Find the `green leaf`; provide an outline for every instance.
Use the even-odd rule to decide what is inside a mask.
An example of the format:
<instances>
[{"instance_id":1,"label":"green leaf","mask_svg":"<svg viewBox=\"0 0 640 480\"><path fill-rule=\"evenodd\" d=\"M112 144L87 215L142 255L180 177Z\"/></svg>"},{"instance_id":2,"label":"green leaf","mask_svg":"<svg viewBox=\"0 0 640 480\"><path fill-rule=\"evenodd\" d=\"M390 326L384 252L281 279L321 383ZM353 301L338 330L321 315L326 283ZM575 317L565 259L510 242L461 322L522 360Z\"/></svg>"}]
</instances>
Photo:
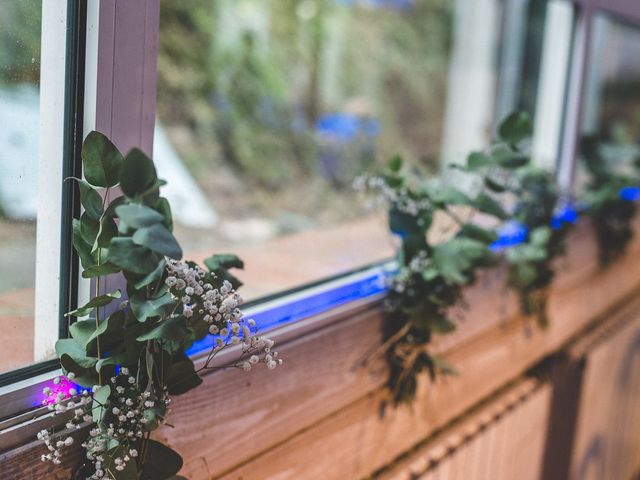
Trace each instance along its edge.
<instances>
[{"instance_id":1,"label":"green leaf","mask_svg":"<svg viewBox=\"0 0 640 480\"><path fill-rule=\"evenodd\" d=\"M484 183L487 188L494 192L498 193L502 193L506 191L507 187L504 185L496 181L489 177L484 177Z\"/></svg>"},{"instance_id":2,"label":"green leaf","mask_svg":"<svg viewBox=\"0 0 640 480\"><path fill-rule=\"evenodd\" d=\"M244 269L244 262L237 256L233 254L216 254L204 260L204 264L210 271L215 272L220 269L229 269L233 268Z\"/></svg>"},{"instance_id":3,"label":"green leaf","mask_svg":"<svg viewBox=\"0 0 640 480\"><path fill-rule=\"evenodd\" d=\"M177 474L183 466L183 461L181 457L177 452L161 443L150 439L147 442L146 460L143 466L143 470L141 474L141 480L162 480L167 479Z\"/></svg>"},{"instance_id":4,"label":"green leaf","mask_svg":"<svg viewBox=\"0 0 640 480\"><path fill-rule=\"evenodd\" d=\"M173 231L173 222L171 208L168 200L164 197L160 197L156 203L154 208L163 215L163 224L169 231Z\"/></svg>"},{"instance_id":5,"label":"green leaf","mask_svg":"<svg viewBox=\"0 0 640 480\"><path fill-rule=\"evenodd\" d=\"M387 166L390 171L394 173L398 173L402 168L403 164L403 160L400 156L396 155L390 159Z\"/></svg>"},{"instance_id":6,"label":"green leaf","mask_svg":"<svg viewBox=\"0 0 640 480\"><path fill-rule=\"evenodd\" d=\"M139 274L148 274L156 269L160 260L157 256L146 247L135 244L132 238L128 237L114 237L110 243L108 255L108 260L123 269Z\"/></svg>"},{"instance_id":7,"label":"green leaf","mask_svg":"<svg viewBox=\"0 0 640 480\"><path fill-rule=\"evenodd\" d=\"M99 276L103 276L119 272L121 268L109 262L106 262L99 265L94 265L87 268L82 271L82 278L93 278Z\"/></svg>"},{"instance_id":8,"label":"green leaf","mask_svg":"<svg viewBox=\"0 0 640 480\"><path fill-rule=\"evenodd\" d=\"M170 369L167 378L168 392L172 395L179 395L199 386L203 381L195 371L193 362L187 358L185 360L174 363Z\"/></svg>"},{"instance_id":9,"label":"green leaf","mask_svg":"<svg viewBox=\"0 0 640 480\"><path fill-rule=\"evenodd\" d=\"M87 243L83 237L82 233L80 220L76 219L73 219L72 224L72 239L74 247L80 259L83 268L87 269L95 264L95 262L91 252L91 244Z\"/></svg>"},{"instance_id":10,"label":"green leaf","mask_svg":"<svg viewBox=\"0 0 640 480\"><path fill-rule=\"evenodd\" d=\"M479 241L483 242L488 245L493 242L497 239L497 235L495 231L486 229L470 223L466 223L461 229L458 235L470 238Z\"/></svg>"},{"instance_id":11,"label":"green leaf","mask_svg":"<svg viewBox=\"0 0 640 480\"><path fill-rule=\"evenodd\" d=\"M94 422L98 422L102 419L105 410L108 404L108 400L111 393L110 386L108 385L103 385L96 390L93 395L93 399L92 414Z\"/></svg>"},{"instance_id":12,"label":"green leaf","mask_svg":"<svg viewBox=\"0 0 640 480\"><path fill-rule=\"evenodd\" d=\"M88 183L80 179L73 179L78 182L80 194L80 201L87 214L93 219L97 221L99 220L103 212L102 199L99 193Z\"/></svg>"},{"instance_id":13,"label":"green leaf","mask_svg":"<svg viewBox=\"0 0 640 480\"><path fill-rule=\"evenodd\" d=\"M529 115L523 111L511 113L501 124L498 129L498 133L501 139L513 145L515 145L532 134L532 124Z\"/></svg>"},{"instance_id":14,"label":"green leaf","mask_svg":"<svg viewBox=\"0 0 640 480\"><path fill-rule=\"evenodd\" d=\"M415 216L408 214L397 209L391 209L389 212L389 227L392 232L403 237L410 236L423 236L426 234L426 230L430 224L428 221L426 225L419 225Z\"/></svg>"},{"instance_id":15,"label":"green leaf","mask_svg":"<svg viewBox=\"0 0 640 480\"><path fill-rule=\"evenodd\" d=\"M543 247L547 245L551 237L552 231L550 227L543 226L545 227L538 227L533 230L530 235L530 243L537 246Z\"/></svg>"},{"instance_id":16,"label":"green leaf","mask_svg":"<svg viewBox=\"0 0 640 480\"><path fill-rule=\"evenodd\" d=\"M99 187L113 187L118 183L123 163L123 156L108 138L101 133L93 131L86 138L83 144L81 156L82 156L84 176L91 185Z\"/></svg>"},{"instance_id":17,"label":"green leaf","mask_svg":"<svg viewBox=\"0 0 640 480\"><path fill-rule=\"evenodd\" d=\"M147 298L143 295L137 294L130 297L130 305L133 313L139 322L144 322L149 318L159 315L164 307L168 305L172 305L176 302L172 297L171 293L167 292L160 296L155 298Z\"/></svg>"},{"instance_id":18,"label":"green leaf","mask_svg":"<svg viewBox=\"0 0 640 480\"><path fill-rule=\"evenodd\" d=\"M448 284L466 284L469 280L469 271L474 264L479 260L489 255L485 244L475 240L467 238L456 237L446 242L438 245L434 247L433 259L434 263Z\"/></svg>"},{"instance_id":19,"label":"green leaf","mask_svg":"<svg viewBox=\"0 0 640 480\"><path fill-rule=\"evenodd\" d=\"M111 303L115 299L121 298L121 294L120 290L116 290L115 292L109 293L92 298L88 303L81 307L65 314L65 316L70 316L83 317L89 315L91 311L95 308L103 307Z\"/></svg>"},{"instance_id":20,"label":"green leaf","mask_svg":"<svg viewBox=\"0 0 640 480\"><path fill-rule=\"evenodd\" d=\"M137 337L138 341L143 342L149 340L161 340L178 341L184 338L187 332L187 329L185 323L185 318L181 316L175 316L168 319L161 321L154 329L147 333Z\"/></svg>"},{"instance_id":21,"label":"green leaf","mask_svg":"<svg viewBox=\"0 0 640 480\"><path fill-rule=\"evenodd\" d=\"M493 160L490 156L483 152L472 152L467 158L467 163L466 170L472 172L478 170L492 164Z\"/></svg>"},{"instance_id":22,"label":"green leaf","mask_svg":"<svg viewBox=\"0 0 640 480\"><path fill-rule=\"evenodd\" d=\"M119 218L132 228L137 228L148 227L163 222L164 218L162 214L153 209L143 205L130 203L128 204L121 205L115 208L115 211Z\"/></svg>"},{"instance_id":23,"label":"green leaf","mask_svg":"<svg viewBox=\"0 0 640 480\"><path fill-rule=\"evenodd\" d=\"M430 319L429 325L434 332L441 333L448 333L453 331L457 328L454 323L444 316L439 315Z\"/></svg>"},{"instance_id":24,"label":"green leaf","mask_svg":"<svg viewBox=\"0 0 640 480\"><path fill-rule=\"evenodd\" d=\"M134 287L137 291L153 283L158 282L163 275L166 267L166 260L162 259L158 264L155 270L150 273L140 280L135 283Z\"/></svg>"},{"instance_id":25,"label":"green leaf","mask_svg":"<svg viewBox=\"0 0 640 480\"><path fill-rule=\"evenodd\" d=\"M93 245L95 241L99 231L99 222L91 218L86 212L81 215L79 222L80 222L80 232L84 241L89 245Z\"/></svg>"},{"instance_id":26,"label":"green leaf","mask_svg":"<svg viewBox=\"0 0 640 480\"><path fill-rule=\"evenodd\" d=\"M83 369L93 368L98 359L87 355L85 349L74 339L60 339L56 342L55 347L56 353L65 369L74 373L79 373L73 367L77 366ZM66 360L67 358L73 361L70 365Z\"/></svg>"},{"instance_id":27,"label":"green leaf","mask_svg":"<svg viewBox=\"0 0 640 480\"><path fill-rule=\"evenodd\" d=\"M157 175L155 167L151 159L139 149L133 148L127 155L124 161L120 178L120 185L125 195L130 198L145 194L156 185Z\"/></svg>"},{"instance_id":28,"label":"green leaf","mask_svg":"<svg viewBox=\"0 0 640 480\"><path fill-rule=\"evenodd\" d=\"M100 248L108 248L113 237L117 236L118 232L118 228L114 220L111 217L105 216L100 220L99 226L92 249L92 253L97 251Z\"/></svg>"},{"instance_id":29,"label":"green leaf","mask_svg":"<svg viewBox=\"0 0 640 480\"><path fill-rule=\"evenodd\" d=\"M481 212L489 214L503 220L505 220L509 217L502 207L499 202L489 195L485 193L480 193L475 199L473 203L474 207Z\"/></svg>"},{"instance_id":30,"label":"green leaf","mask_svg":"<svg viewBox=\"0 0 640 480\"><path fill-rule=\"evenodd\" d=\"M151 226L138 229L132 236L134 243L148 248L153 251L165 256L179 260L182 256L182 249L173 235L163 224L155 224Z\"/></svg>"}]
</instances>

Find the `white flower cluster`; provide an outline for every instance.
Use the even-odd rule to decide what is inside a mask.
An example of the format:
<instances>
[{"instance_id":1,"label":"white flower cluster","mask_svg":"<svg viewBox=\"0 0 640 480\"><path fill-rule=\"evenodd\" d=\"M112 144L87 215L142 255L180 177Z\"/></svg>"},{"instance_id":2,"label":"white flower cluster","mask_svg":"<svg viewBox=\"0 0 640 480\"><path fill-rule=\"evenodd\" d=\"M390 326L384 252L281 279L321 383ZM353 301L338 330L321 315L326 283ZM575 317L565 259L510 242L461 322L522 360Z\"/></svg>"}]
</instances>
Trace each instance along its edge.
<instances>
[{"instance_id":1,"label":"white flower cluster","mask_svg":"<svg viewBox=\"0 0 640 480\"><path fill-rule=\"evenodd\" d=\"M92 412L97 409L104 410L102 425L92 428L86 441L81 444L86 450L87 459L94 463L94 472L87 480L95 480L106 478L104 453L115 444L122 450L122 455L111 460L116 471L123 471L130 460L138 456L137 446L144 435L146 423L157 416L153 409L159 401L166 406L170 401L167 395L163 400L154 400L153 394L148 391L141 392L135 378L129 374L128 369L123 367L110 381L111 392L106 406L97 403L87 389L79 393L73 388L69 389L68 395L61 393L53 393L51 388L47 387L43 391L48 408L56 414L73 412L73 416L65 425L68 430L77 429L93 421ZM41 461L50 461L56 465L61 463L62 449L71 446L75 440L69 435L55 442L52 438L52 431L43 430L38 433L37 438L44 442L49 452L41 456ZM74 373L68 373L67 380L75 379ZM59 377L53 380L57 386L63 379ZM94 386L91 391L95 393L101 386Z\"/></svg>"},{"instance_id":2,"label":"white flower cluster","mask_svg":"<svg viewBox=\"0 0 640 480\"><path fill-rule=\"evenodd\" d=\"M54 392L51 387L46 387L42 390L45 397L42 403L46 405L51 412L55 415L66 413L73 413L73 417L66 424L67 429L71 430L79 428L83 422L90 421L92 417L89 413L91 406L93 400L88 390L84 390L79 394L75 388L70 388L67 394L60 392ZM62 449L70 446L74 443L74 439L69 434L64 438L53 440L51 431L44 429L37 434L37 438L44 442L49 453L41 455L41 461L49 461L56 465L61 463ZM71 371L66 378L60 377L56 377L53 381L54 385L58 385L62 382L74 380L75 376Z\"/></svg>"},{"instance_id":3,"label":"white flower cluster","mask_svg":"<svg viewBox=\"0 0 640 480\"><path fill-rule=\"evenodd\" d=\"M109 445L117 444L119 455L112 460L116 471L122 471L126 468L128 463L138 456L138 451L136 447L145 434L145 426L151 419L157 417L153 408L159 403L162 407L167 405L171 402L166 394L164 399L155 400L151 391L141 391L134 376L129 375L129 370L123 367L118 374L110 379L111 391L108 405L103 406L106 410L103 420L104 428L95 427L90 430L88 439L81 445L86 449L86 457L94 463L95 471L87 480L94 480L105 478L104 464L105 460L103 453L107 450Z\"/></svg>"},{"instance_id":4,"label":"white flower cluster","mask_svg":"<svg viewBox=\"0 0 640 480\"><path fill-rule=\"evenodd\" d=\"M255 335L255 320L245 320L239 307L243 302L243 298L234 290L230 281L224 280L220 288L215 288L212 284L216 279L215 275L202 269L197 265L171 259L167 259L167 276L166 283L175 299L180 300L183 306L182 315L193 321L202 321L207 324L209 333L216 336L212 355L230 345L242 345L243 357L249 357L236 365L249 372L254 364L262 362L271 370L282 364L282 359L278 359L278 352L271 352L274 342L267 338Z\"/></svg>"},{"instance_id":5,"label":"white flower cluster","mask_svg":"<svg viewBox=\"0 0 640 480\"><path fill-rule=\"evenodd\" d=\"M381 204L386 204L402 212L412 216L420 216L424 211L432 208L431 202L426 198L414 198L408 188L404 186L396 188L390 187L384 178L374 175L363 175L355 179L353 183L353 189L365 192L372 192L377 194L377 201Z\"/></svg>"},{"instance_id":6,"label":"white flower cluster","mask_svg":"<svg viewBox=\"0 0 640 480\"><path fill-rule=\"evenodd\" d=\"M407 266L401 268L397 274L390 279L389 288L395 292L401 294L406 292L411 296L413 293L412 286L414 282L414 276L417 274L421 275L432 265L432 261L425 250L421 250L413 257Z\"/></svg>"}]
</instances>

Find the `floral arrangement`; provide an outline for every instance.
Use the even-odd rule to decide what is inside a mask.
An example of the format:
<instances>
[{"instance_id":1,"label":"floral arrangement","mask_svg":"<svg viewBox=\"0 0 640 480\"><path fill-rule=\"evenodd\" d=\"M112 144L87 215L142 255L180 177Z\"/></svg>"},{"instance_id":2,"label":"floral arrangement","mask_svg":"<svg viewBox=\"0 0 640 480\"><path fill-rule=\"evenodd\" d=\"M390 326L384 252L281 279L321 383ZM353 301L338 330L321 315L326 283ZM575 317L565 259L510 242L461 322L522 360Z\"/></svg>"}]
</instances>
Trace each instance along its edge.
<instances>
[{"instance_id":1,"label":"floral arrangement","mask_svg":"<svg viewBox=\"0 0 640 480\"><path fill-rule=\"evenodd\" d=\"M398 251L398 271L390 282L385 327L385 341L379 351L386 355L390 367L389 386L395 402L409 402L414 398L419 373L426 369L432 378L438 373L455 373L454 368L436 356L429 354L427 348L434 335L450 332L456 328L448 310L461 299L462 288L473 283L478 270L495 263L500 252L504 252L509 269L509 285L519 292L523 313L535 315L543 326L547 324L546 309L546 291L553 278L552 261L563 252L563 241L571 225L576 221L577 215L570 202L561 198L549 173L533 166L524 149L531 130L531 124L526 114L516 113L505 119L498 129L498 137L486 151L470 153L464 166L458 167L472 179L474 194L470 195L439 180L426 179L415 171L406 171L400 158L393 158L384 171L359 178L355 188L376 194L388 207L390 230L401 237L401 245ZM436 216L450 218L450 231L434 235Z\"/></svg>"},{"instance_id":2,"label":"floral arrangement","mask_svg":"<svg viewBox=\"0 0 640 480\"><path fill-rule=\"evenodd\" d=\"M568 232L577 219L577 211L570 200L561 196L550 172L532 165L530 156L525 149L532 127L528 115L523 112L517 112L507 117L498 128L498 135L486 152L476 152L469 155L465 171L474 173L498 203L488 212L504 222L497 230L498 240L489 247L494 251L503 251L509 268L508 285L519 293L522 312L526 315L534 315L544 328L548 323L546 308L547 291L554 277L553 261L564 252L564 242ZM503 205L511 207L505 212Z\"/></svg>"},{"instance_id":3,"label":"floral arrangement","mask_svg":"<svg viewBox=\"0 0 640 480\"><path fill-rule=\"evenodd\" d=\"M637 209L634 202L640 199L640 182L637 175L614 172L607 167L607 163L603 157L599 140L595 137L590 136L582 140L582 152L586 169L590 177L584 192L585 202L589 206L587 213L591 219L595 230L599 248L599 258L602 266L608 265L623 255L633 235L632 221L635 217ZM640 167L640 160L635 165L636 169Z\"/></svg>"},{"instance_id":4,"label":"floral arrangement","mask_svg":"<svg viewBox=\"0 0 640 480\"><path fill-rule=\"evenodd\" d=\"M73 431L88 426L88 436L82 443L87 460L77 474L86 479L151 480L175 478L182 465L180 454L149 437L164 421L169 413L172 397L189 391L202 383L201 375L205 370L224 367L211 365L213 360L222 350L231 349L230 361L223 366L249 370L259 363L271 370L282 363L270 339L257 335L255 321L244 319L240 308L242 297L236 292L241 283L228 270L243 267L243 262L234 255L213 255L204 262L206 268L182 259L182 250L172 233L173 224L169 202L158 193L164 182L158 179L153 162L140 150L134 149L124 157L103 134L91 132L82 147L83 170L86 180L76 179L84 212L73 224L73 243L83 267L82 277L94 279L95 295L88 303L67 314L70 319L78 319L69 326L70 338L57 341L56 350L65 376L56 379L53 386L45 388L45 403L54 415L62 415L66 420L63 431L43 430L38 435L48 448L41 460L60 464L63 449L74 443ZM193 343L210 335L214 337L213 345L202 365L198 369L186 353ZM103 292L100 276L120 272L126 281L126 291ZM115 187L120 187L123 195L110 200Z\"/></svg>"},{"instance_id":5,"label":"floral arrangement","mask_svg":"<svg viewBox=\"0 0 640 480\"><path fill-rule=\"evenodd\" d=\"M414 172L405 171L401 158L395 157L382 173L358 178L356 188L377 194L389 207L389 223L391 231L400 236L402 242L398 252L398 272L391 281L386 305L388 313L385 325L385 342L378 352L385 354L390 367L389 386L395 403L409 402L414 398L418 374L426 370L433 377L439 372L447 374L455 373L454 368L442 359L430 353L427 348L434 334L446 333L455 329L455 324L450 317L448 309L460 300L463 287L472 283L479 268L492 264L496 257L487 247L496 240L494 233L471 222L471 216L462 219L460 207L491 200L472 199L456 188L424 179ZM435 216L447 217L452 223L450 231L433 232ZM449 237L443 241L430 239L438 236Z\"/></svg>"}]
</instances>

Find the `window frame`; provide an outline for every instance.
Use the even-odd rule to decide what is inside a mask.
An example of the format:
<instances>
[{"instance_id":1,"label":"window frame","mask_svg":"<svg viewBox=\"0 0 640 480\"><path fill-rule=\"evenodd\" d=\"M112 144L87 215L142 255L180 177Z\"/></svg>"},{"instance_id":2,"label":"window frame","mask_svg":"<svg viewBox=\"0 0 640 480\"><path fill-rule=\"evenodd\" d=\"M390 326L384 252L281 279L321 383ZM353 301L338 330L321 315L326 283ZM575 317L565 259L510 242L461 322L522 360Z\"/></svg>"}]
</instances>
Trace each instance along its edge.
<instances>
[{"instance_id":1,"label":"window frame","mask_svg":"<svg viewBox=\"0 0 640 480\"><path fill-rule=\"evenodd\" d=\"M84 45L86 18L86 3L79 0L67 0L65 18L66 25L64 78L64 109L59 119L62 123L62 164L58 166L62 179L79 174L81 168L80 153L82 134L84 66ZM79 198L71 182L63 182L61 189L59 238L60 246L60 256L49 265L51 271L46 272L42 283L49 289L53 288L57 299L53 299L57 305L57 311L47 318L44 327L51 332L56 331L59 339L67 336L68 326L63 314L76 306L77 297L78 258L73 249L71 240L72 234L72 220L80 210ZM47 360L0 374L0 388L59 368L57 360ZM54 315L59 319L55 324L49 325ZM0 408L0 419L5 417L2 406ZM58 280L57 284L49 285L54 280ZM38 323L34 314L34 323Z\"/></svg>"},{"instance_id":2,"label":"window frame","mask_svg":"<svg viewBox=\"0 0 640 480\"><path fill-rule=\"evenodd\" d=\"M374 265L299 287L246 305L246 315L257 318L266 330L275 329L270 335L280 342L300 337L381 301L387 291L382 280L395 271L395 261L384 261ZM100 75L91 79L98 92L89 92L89 83L85 81L85 66L89 72L96 65L88 62L103 62L103 55L115 55L116 35L127 35L115 30L115 22L122 18L117 16L116 8L146 10L145 22L153 21L156 10L159 16L159 1L147 0L142 7L108 5L88 2L89 11L113 9L113 17L98 20L101 28L113 21L110 33L111 51L101 38L91 47L85 64L85 49L88 31L86 2L79 0L67 0L68 33L67 38L64 155L64 176L79 175L81 141L89 126L113 135L114 113L104 117L94 111L105 102L100 97L108 87L112 87L111 95L116 95L123 84L117 82L114 71L107 80ZM581 115L593 17L594 11L603 11L640 24L640 4L635 0L564 0L577 10L569 60L567 93L563 109L557 179L562 188L571 189L576 163L576 149ZM0 375L0 451L27 440L37 431L53 421L44 408L37 408L42 388L54 376L60 373L57 359ZM63 315L77 300L78 288L72 287L78 279L78 262L70 241L71 220L79 211L78 201L71 185L66 183L62 201L68 215L63 215L62 233L61 278L67 279L66 285L60 287L59 333L62 338L68 334ZM138 142L151 142L155 117L139 119ZM146 92L142 107L155 112L155 82L150 87L154 99ZM155 61L146 57L142 72L155 71ZM202 349L207 347L202 345L191 353L197 363L202 357ZM122 105L110 105L112 109L127 109ZM305 307L290 312L305 303ZM112 125L106 132L105 125ZM83 98L86 87L87 99ZM97 19L90 14L91 21Z\"/></svg>"}]
</instances>

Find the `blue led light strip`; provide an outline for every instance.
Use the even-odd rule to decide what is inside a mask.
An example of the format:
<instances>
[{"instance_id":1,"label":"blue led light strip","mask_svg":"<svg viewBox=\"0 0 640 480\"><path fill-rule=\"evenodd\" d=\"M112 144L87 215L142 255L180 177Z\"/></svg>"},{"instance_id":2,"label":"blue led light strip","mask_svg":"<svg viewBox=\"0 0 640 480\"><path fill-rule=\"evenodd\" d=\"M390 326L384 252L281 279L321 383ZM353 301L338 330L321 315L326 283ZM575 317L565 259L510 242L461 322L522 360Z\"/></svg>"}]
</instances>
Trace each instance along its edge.
<instances>
[{"instance_id":1,"label":"blue led light strip","mask_svg":"<svg viewBox=\"0 0 640 480\"><path fill-rule=\"evenodd\" d=\"M359 273L293 294L249 308L244 313L245 319L253 318L260 333L264 333L276 327L302 320L329 310L352 301L364 299L387 292L387 279L393 275L397 270L394 262L389 262ZM187 352L188 355L194 355L211 349L215 338L208 334L204 339L193 344Z\"/></svg>"}]
</instances>

